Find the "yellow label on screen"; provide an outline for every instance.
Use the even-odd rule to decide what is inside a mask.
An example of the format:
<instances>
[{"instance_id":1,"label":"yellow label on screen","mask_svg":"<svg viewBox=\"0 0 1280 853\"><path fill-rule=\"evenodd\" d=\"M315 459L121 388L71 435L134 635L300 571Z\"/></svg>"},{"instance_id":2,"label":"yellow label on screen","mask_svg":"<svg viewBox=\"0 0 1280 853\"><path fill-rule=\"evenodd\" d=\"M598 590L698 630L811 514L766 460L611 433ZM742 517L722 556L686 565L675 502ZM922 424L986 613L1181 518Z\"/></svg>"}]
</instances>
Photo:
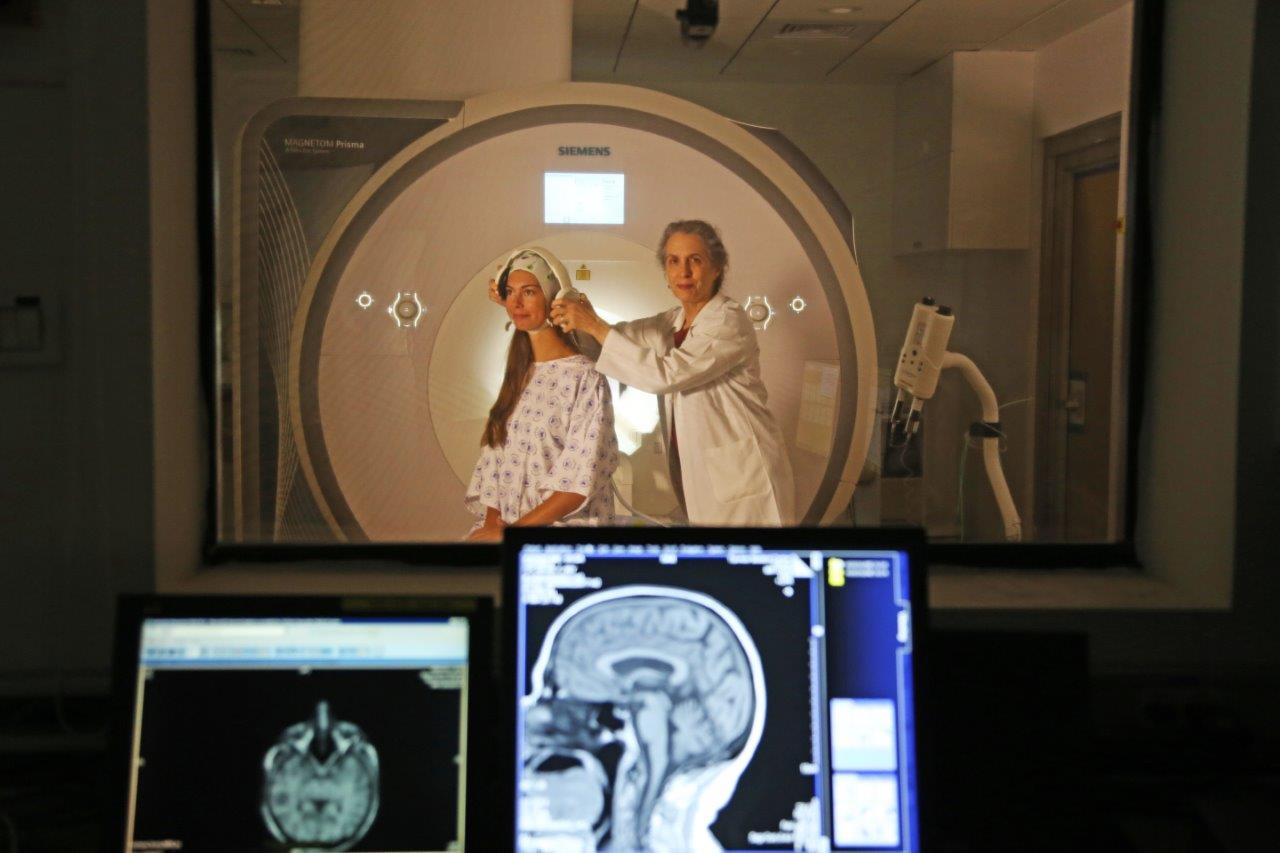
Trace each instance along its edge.
<instances>
[{"instance_id":1,"label":"yellow label on screen","mask_svg":"<svg viewBox=\"0 0 1280 853\"><path fill-rule=\"evenodd\" d=\"M833 557L828 559L827 564L827 582L830 587L839 587L844 586L846 581L845 566L844 559Z\"/></svg>"}]
</instances>

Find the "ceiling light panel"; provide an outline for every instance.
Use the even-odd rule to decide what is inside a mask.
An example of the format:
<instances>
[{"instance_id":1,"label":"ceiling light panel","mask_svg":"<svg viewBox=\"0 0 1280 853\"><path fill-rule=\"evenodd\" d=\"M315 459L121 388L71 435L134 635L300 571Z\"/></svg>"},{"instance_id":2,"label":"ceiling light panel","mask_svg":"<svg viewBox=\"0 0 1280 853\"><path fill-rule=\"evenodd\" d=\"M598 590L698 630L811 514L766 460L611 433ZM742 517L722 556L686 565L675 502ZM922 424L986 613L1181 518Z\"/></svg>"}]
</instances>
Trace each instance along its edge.
<instances>
[{"instance_id":1,"label":"ceiling light panel","mask_svg":"<svg viewBox=\"0 0 1280 853\"><path fill-rule=\"evenodd\" d=\"M801 23L803 30L793 22L775 22L771 16L769 22L746 44L726 70L725 78L795 83L800 82L823 83L828 70L873 37L883 26L883 22L861 22L845 26L845 34L836 36L829 29L820 37L805 23Z\"/></svg>"},{"instance_id":2,"label":"ceiling light panel","mask_svg":"<svg viewBox=\"0 0 1280 853\"><path fill-rule=\"evenodd\" d=\"M790 40L838 40L849 41L863 27L855 22L851 24L835 23L825 22L787 22L774 30L772 37Z\"/></svg>"},{"instance_id":3,"label":"ceiling light panel","mask_svg":"<svg viewBox=\"0 0 1280 853\"><path fill-rule=\"evenodd\" d=\"M857 21L887 21L895 18L912 5L915 0L780 0L770 14L770 20L797 20L814 21L825 20L842 22ZM846 14L831 14L829 10L833 7L842 7L852 10Z\"/></svg>"}]
</instances>

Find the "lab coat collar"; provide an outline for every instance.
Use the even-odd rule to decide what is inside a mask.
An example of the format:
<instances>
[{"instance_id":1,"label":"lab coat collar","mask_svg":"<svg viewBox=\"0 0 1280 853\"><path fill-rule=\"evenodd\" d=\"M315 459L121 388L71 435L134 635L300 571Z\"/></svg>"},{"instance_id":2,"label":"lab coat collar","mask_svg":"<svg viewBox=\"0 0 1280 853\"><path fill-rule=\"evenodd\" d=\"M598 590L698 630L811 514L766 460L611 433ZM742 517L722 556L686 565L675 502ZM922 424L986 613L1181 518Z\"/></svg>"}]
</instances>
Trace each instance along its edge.
<instances>
[{"instance_id":1,"label":"lab coat collar","mask_svg":"<svg viewBox=\"0 0 1280 853\"><path fill-rule=\"evenodd\" d=\"M724 305L728 300L722 289L719 293L715 294L695 317L691 325L697 325L707 316L721 313ZM672 326L673 331L678 331L684 324L685 308L681 305L673 311Z\"/></svg>"}]
</instances>

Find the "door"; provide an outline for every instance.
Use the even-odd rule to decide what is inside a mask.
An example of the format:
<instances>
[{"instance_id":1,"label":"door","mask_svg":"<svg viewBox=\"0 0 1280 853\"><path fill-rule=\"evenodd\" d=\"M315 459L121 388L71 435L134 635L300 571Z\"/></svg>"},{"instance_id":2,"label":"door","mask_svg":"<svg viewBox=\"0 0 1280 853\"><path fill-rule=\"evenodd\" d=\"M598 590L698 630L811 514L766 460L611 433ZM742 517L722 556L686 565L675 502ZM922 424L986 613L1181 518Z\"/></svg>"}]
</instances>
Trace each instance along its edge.
<instances>
[{"instance_id":1,"label":"door","mask_svg":"<svg viewBox=\"0 0 1280 853\"><path fill-rule=\"evenodd\" d=\"M1038 358L1037 419L1036 537L1042 541L1101 542L1114 540L1118 531L1118 457L1115 396L1121 354L1117 291L1117 251L1120 243L1119 196L1120 118L1116 116L1046 139L1044 217Z\"/></svg>"}]
</instances>

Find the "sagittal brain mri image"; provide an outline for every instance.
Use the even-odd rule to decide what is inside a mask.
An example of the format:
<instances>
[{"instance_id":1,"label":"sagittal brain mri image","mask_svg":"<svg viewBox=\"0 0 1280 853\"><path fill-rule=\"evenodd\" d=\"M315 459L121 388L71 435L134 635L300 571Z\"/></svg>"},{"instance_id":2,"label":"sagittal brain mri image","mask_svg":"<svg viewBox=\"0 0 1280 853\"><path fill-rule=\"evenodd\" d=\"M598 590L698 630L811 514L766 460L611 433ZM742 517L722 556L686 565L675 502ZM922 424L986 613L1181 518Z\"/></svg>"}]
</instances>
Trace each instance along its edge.
<instances>
[{"instance_id":1,"label":"sagittal brain mri image","mask_svg":"<svg viewBox=\"0 0 1280 853\"><path fill-rule=\"evenodd\" d=\"M766 707L763 667L755 643L741 621L718 601L700 593L668 587L633 586L590 594L561 613L548 629L532 671L525 707L521 789L524 841L546 849L677 850L721 848L709 829L735 790L761 739Z\"/></svg>"},{"instance_id":2,"label":"sagittal brain mri image","mask_svg":"<svg viewBox=\"0 0 1280 853\"><path fill-rule=\"evenodd\" d=\"M904 555L887 550L825 552L809 547L772 547L749 541L709 542L650 541L651 531L607 531L594 543L573 535L533 534L507 542L516 570L508 579L515 642L512 798L517 850L541 853L644 850L656 853L781 850L827 853L833 850L916 851L911 666L911 612Z\"/></svg>"},{"instance_id":3,"label":"sagittal brain mri image","mask_svg":"<svg viewBox=\"0 0 1280 853\"><path fill-rule=\"evenodd\" d=\"M358 725L333 718L328 701L320 700L311 719L287 727L266 754L263 763L264 780L261 813L270 835L283 844L313 850L344 851L361 841L377 817L379 801L379 754Z\"/></svg>"}]
</instances>

